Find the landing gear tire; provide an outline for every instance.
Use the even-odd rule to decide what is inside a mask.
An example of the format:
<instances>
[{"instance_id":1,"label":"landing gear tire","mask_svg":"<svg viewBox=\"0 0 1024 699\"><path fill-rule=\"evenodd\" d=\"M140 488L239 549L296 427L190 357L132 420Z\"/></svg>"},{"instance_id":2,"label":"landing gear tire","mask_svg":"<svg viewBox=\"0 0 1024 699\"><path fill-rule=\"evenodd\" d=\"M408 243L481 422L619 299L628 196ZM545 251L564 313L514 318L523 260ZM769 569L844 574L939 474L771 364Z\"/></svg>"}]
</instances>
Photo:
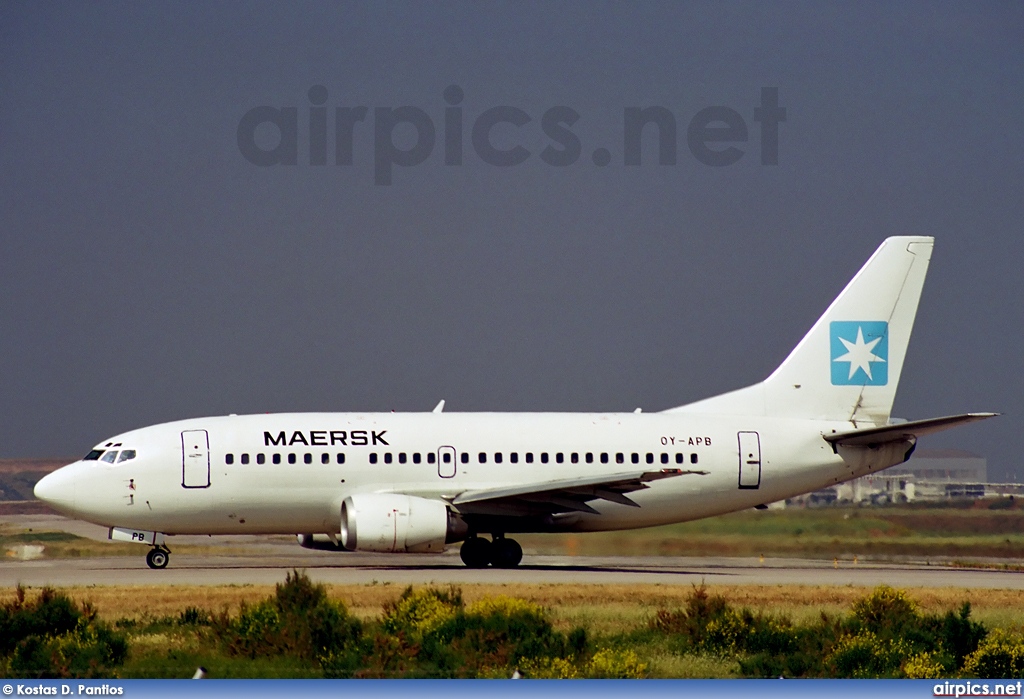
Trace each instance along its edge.
<instances>
[{"instance_id":1,"label":"landing gear tire","mask_svg":"<svg viewBox=\"0 0 1024 699\"><path fill-rule=\"evenodd\" d=\"M466 540L462 545L460 551L460 557L468 568L485 568L491 563L491 557L492 543L486 539L480 538L474 536Z\"/></svg>"},{"instance_id":2,"label":"landing gear tire","mask_svg":"<svg viewBox=\"0 0 1024 699\"><path fill-rule=\"evenodd\" d=\"M169 562L169 551L161 548L152 548L147 554L146 559L147 565L152 569L162 569L166 568Z\"/></svg>"},{"instance_id":3,"label":"landing gear tire","mask_svg":"<svg viewBox=\"0 0 1024 699\"><path fill-rule=\"evenodd\" d=\"M496 538L491 545L491 562L494 567L499 568L514 568L518 566L522 560L523 552L521 547L515 540L506 538Z\"/></svg>"}]
</instances>

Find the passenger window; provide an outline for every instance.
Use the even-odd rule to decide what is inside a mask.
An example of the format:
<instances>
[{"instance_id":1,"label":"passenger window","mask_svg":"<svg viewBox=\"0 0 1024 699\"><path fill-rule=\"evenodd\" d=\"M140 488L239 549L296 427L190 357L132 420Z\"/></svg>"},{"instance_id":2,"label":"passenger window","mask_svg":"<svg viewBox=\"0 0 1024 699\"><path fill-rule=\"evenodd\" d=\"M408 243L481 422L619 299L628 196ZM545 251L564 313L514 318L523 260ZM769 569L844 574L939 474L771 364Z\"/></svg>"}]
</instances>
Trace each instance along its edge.
<instances>
[{"instance_id":1,"label":"passenger window","mask_svg":"<svg viewBox=\"0 0 1024 699\"><path fill-rule=\"evenodd\" d=\"M668 464L669 462L669 455L666 453L662 453L661 456L661 463L664 464Z\"/></svg>"},{"instance_id":2,"label":"passenger window","mask_svg":"<svg viewBox=\"0 0 1024 699\"><path fill-rule=\"evenodd\" d=\"M615 458L616 463L620 464L624 463L624 457L623 453L616 453Z\"/></svg>"},{"instance_id":3,"label":"passenger window","mask_svg":"<svg viewBox=\"0 0 1024 699\"><path fill-rule=\"evenodd\" d=\"M388 464L392 463L393 459L392 453L388 452L384 454L384 464Z\"/></svg>"},{"instance_id":4,"label":"passenger window","mask_svg":"<svg viewBox=\"0 0 1024 699\"><path fill-rule=\"evenodd\" d=\"M412 460L414 464L420 464L421 462L421 454L418 452L412 454Z\"/></svg>"},{"instance_id":5,"label":"passenger window","mask_svg":"<svg viewBox=\"0 0 1024 699\"><path fill-rule=\"evenodd\" d=\"M541 463L548 463L549 459L548 457L548 453L544 452L543 451L540 455L540 459Z\"/></svg>"},{"instance_id":6,"label":"passenger window","mask_svg":"<svg viewBox=\"0 0 1024 699\"><path fill-rule=\"evenodd\" d=\"M369 463L374 464L378 463L378 457L377 453L370 453L369 456Z\"/></svg>"},{"instance_id":7,"label":"passenger window","mask_svg":"<svg viewBox=\"0 0 1024 699\"><path fill-rule=\"evenodd\" d=\"M120 454L117 463L119 463L130 460L135 458L136 454L136 450L123 450Z\"/></svg>"},{"instance_id":8,"label":"passenger window","mask_svg":"<svg viewBox=\"0 0 1024 699\"><path fill-rule=\"evenodd\" d=\"M585 459L586 463L593 463L594 459L594 454L589 452L585 454Z\"/></svg>"},{"instance_id":9,"label":"passenger window","mask_svg":"<svg viewBox=\"0 0 1024 699\"><path fill-rule=\"evenodd\" d=\"M436 461L436 456L434 452L429 452L427 455L427 463L430 464L434 464Z\"/></svg>"},{"instance_id":10,"label":"passenger window","mask_svg":"<svg viewBox=\"0 0 1024 699\"><path fill-rule=\"evenodd\" d=\"M248 453L243 453L240 458L241 464L246 465L250 463L250 457Z\"/></svg>"},{"instance_id":11,"label":"passenger window","mask_svg":"<svg viewBox=\"0 0 1024 699\"><path fill-rule=\"evenodd\" d=\"M100 456L105 452L102 450L92 450L84 457L83 461L90 461L99 460Z\"/></svg>"},{"instance_id":12,"label":"passenger window","mask_svg":"<svg viewBox=\"0 0 1024 699\"><path fill-rule=\"evenodd\" d=\"M405 464L407 461L407 457L406 453L402 452L404 453L399 453L398 458L398 462L401 464Z\"/></svg>"},{"instance_id":13,"label":"passenger window","mask_svg":"<svg viewBox=\"0 0 1024 699\"><path fill-rule=\"evenodd\" d=\"M466 464L469 462L469 454L466 452L462 452L460 456L461 463Z\"/></svg>"},{"instance_id":14,"label":"passenger window","mask_svg":"<svg viewBox=\"0 0 1024 699\"><path fill-rule=\"evenodd\" d=\"M606 465L609 461L609 457L608 453L601 453L600 458L601 463Z\"/></svg>"},{"instance_id":15,"label":"passenger window","mask_svg":"<svg viewBox=\"0 0 1024 699\"><path fill-rule=\"evenodd\" d=\"M501 452L497 452L494 456L494 460L496 464L498 464L502 463L502 454Z\"/></svg>"},{"instance_id":16,"label":"passenger window","mask_svg":"<svg viewBox=\"0 0 1024 699\"><path fill-rule=\"evenodd\" d=\"M278 453L274 453L272 456L272 460L273 464L280 464L281 462L281 455Z\"/></svg>"},{"instance_id":17,"label":"passenger window","mask_svg":"<svg viewBox=\"0 0 1024 699\"><path fill-rule=\"evenodd\" d=\"M478 456L479 460L479 463L486 463L487 461L487 457L486 453L482 452L480 452Z\"/></svg>"},{"instance_id":18,"label":"passenger window","mask_svg":"<svg viewBox=\"0 0 1024 699\"><path fill-rule=\"evenodd\" d=\"M578 453L572 453L570 459L571 463L578 463L579 461L579 457Z\"/></svg>"},{"instance_id":19,"label":"passenger window","mask_svg":"<svg viewBox=\"0 0 1024 699\"><path fill-rule=\"evenodd\" d=\"M678 464L683 464L684 462L684 457L685 455L681 453L677 453L675 456L675 462Z\"/></svg>"},{"instance_id":20,"label":"passenger window","mask_svg":"<svg viewBox=\"0 0 1024 699\"><path fill-rule=\"evenodd\" d=\"M563 453L560 452L556 454L556 462L559 463L563 463L564 459Z\"/></svg>"},{"instance_id":21,"label":"passenger window","mask_svg":"<svg viewBox=\"0 0 1024 699\"><path fill-rule=\"evenodd\" d=\"M311 464L312 462L312 456L309 452L303 455L303 460L305 464Z\"/></svg>"},{"instance_id":22,"label":"passenger window","mask_svg":"<svg viewBox=\"0 0 1024 699\"><path fill-rule=\"evenodd\" d=\"M533 463L534 461L534 456L532 452L527 452L525 455L525 459L526 463Z\"/></svg>"},{"instance_id":23,"label":"passenger window","mask_svg":"<svg viewBox=\"0 0 1024 699\"><path fill-rule=\"evenodd\" d=\"M639 463L639 455L636 453L632 453L631 456L631 463L635 464Z\"/></svg>"},{"instance_id":24,"label":"passenger window","mask_svg":"<svg viewBox=\"0 0 1024 699\"><path fill-rule=\"evenodd\" d=\"M345 454L343 453L338 453L336 457L336 460L338 464L344 464L345 462Z\"/></svg>"},{"instance_id":25,"label":"passenger window","mask_svg":"<svg viewBox=\"0 0 1024 699\"><path fill-rule=\"evenodd\" d=\"M297 457L295 453L289 453L287 459L288 457L288 463L291 464L296 464L297 460Z\"/></svg>"},{"instance_id":26,"label":"passenger window","mask_svg":"<svg viewBox=\"0 0 1024 699\"><path fill-rule=\"evenodd\" d=\"M115 460L118 453L115 449L114 451L108 451L102 456L101 461L113 464Z\"/></svg>"},{"instance_id":27,"label":"passenger window","mask_svg":"<svg viewBox=\"0 0 1024 699\"><path fill-rule=\"evenodd\" d=\"M256 460L257 464L261 464L261 465L265 463L265 455L262 453L258 453L256 457Z\"/></svg>"},{"instance_id":28,"label":"passenger window","mask_svg":"<svg viewBox=\"0 0 1024 699\"><path fill-rule=\"evenodd\" d=\"M518 453L516 452L511 452L509 456L510 462L513 463L518 463Z\"/></svg>"},{"instance_id":29,"label":"passenger window","mask_svg":"<svg viewBox=\"0 0 1024 699\"><path fill-rule=\"evenodd\" d=\"M445 451L442 457L443 462L446 464L451 462L451 454L447 451Z\"/></svg>"},{"instance_id":30,"label":"passenger window","mask_svg":"<svg viewBox=\"0 0 1024 699\"><path fill-rule=\"evenodd\" d=\"M330 455L327 453L323 453L321 456L321 463L325 465L330 463Z\"/></svg>"},{"instance_id":31,"label":"passenger window","mask_svg":"<svg viewBox=\"0 0 1024 699\"><path fill-rule=\"evenodd\" d=\"M650 464L654 463L654 457L653 453L647 453L646 456L646 463Z\"/></svg>"},{"instance_id":32,"label":"passenger window","mask_svg":"<svg viewBox=\"0 0 1024 699\"><path fill-rule=\"evenodd\" d=\"M225 463L229 465L233 464L234 460L234 458L233 454L229 453L228 452L225 456Z\"/></svg>"},{"instance_id":33,"label":"passenger window","mask_svg":"<svg viewBox=\"0 0 1024 699\"><path fill-rule=\"evenodd\" d=\"M698 462L698 453L694 453L690 455L690 463L693 464L697 464Z\"/></svg>"}]
</instances>

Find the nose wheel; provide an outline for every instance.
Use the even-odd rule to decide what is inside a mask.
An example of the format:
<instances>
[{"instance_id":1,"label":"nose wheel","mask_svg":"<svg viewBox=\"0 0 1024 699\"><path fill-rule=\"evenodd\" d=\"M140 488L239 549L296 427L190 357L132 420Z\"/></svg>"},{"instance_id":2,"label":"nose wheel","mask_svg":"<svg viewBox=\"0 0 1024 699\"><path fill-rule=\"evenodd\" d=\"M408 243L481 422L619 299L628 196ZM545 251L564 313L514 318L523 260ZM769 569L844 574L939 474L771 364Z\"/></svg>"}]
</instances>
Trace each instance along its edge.
<instances>
[{"instance_id":1,"label":"nose wheel","mask_svg":"<svg viewBox=\"0 0 1024 699\"><path fill-rule=\"evenodd\" d=\"M146 560L148 566L152 569L162 569L166 568L169 562L169 557L170 551L165 547L154 547L147 553Z\"/></svg>"}]
</instances>

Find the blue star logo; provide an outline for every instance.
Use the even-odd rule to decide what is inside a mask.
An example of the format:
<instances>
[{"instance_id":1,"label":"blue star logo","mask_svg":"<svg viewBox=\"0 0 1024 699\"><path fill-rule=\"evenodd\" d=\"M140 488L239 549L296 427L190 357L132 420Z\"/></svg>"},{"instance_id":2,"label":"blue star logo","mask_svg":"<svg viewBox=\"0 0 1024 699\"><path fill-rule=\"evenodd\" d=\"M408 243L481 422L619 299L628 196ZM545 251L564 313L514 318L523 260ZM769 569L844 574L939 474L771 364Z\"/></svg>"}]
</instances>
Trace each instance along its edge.
<instances>
[{"instance_id":1,"label":"blue star logo","mask_svg":"<svg viewBox=\"0 0 1024 699\"><path fill-rule=\"evenodd\" d=\"M835 321L830 324L831 370L831 384L836 385L882 386L888 383L888 323L883 321Z\"/></svg>"}]
</instances>

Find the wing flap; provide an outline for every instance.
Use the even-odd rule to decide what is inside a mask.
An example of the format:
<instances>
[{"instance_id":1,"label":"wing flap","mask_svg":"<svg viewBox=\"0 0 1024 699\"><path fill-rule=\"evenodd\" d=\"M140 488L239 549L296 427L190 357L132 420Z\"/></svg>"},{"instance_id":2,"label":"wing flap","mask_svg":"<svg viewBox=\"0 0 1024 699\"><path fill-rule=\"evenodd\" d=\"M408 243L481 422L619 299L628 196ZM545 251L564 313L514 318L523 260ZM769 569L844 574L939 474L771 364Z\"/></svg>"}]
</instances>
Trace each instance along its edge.
<instances>
[{"instance_id":1,"label":"wing flap","mask_svg":"<svg viewBox=\"0 0 1024 699\"><path fill-rule=\"evenodd\" d=\"M547 513L572 512L599 513L587 502L600 499L634 507L640 507L625 494L648 488L648 482L685 475L706 475L708 471L700 471L676 469L665 469L657 471L639 471L542 482L499 488L463 492L452 499L451 504L464 514L510 514L520 512L543 512Z\"/></svg>"}]
</instances>

